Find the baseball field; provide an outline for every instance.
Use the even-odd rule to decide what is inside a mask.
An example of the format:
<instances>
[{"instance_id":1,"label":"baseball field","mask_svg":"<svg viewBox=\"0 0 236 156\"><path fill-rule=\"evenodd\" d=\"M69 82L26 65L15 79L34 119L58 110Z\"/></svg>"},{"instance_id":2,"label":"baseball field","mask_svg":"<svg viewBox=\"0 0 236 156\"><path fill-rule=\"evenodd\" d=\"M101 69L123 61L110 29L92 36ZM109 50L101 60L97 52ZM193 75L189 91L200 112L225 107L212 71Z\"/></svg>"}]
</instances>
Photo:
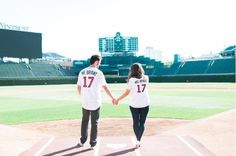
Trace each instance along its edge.
<instances>
[{"instance_id":1,"label":"baseball field","mask_svg":"<svg viewBox=\"0 0 236 156\"><path fill-rule=\"evenodd\" d=\"M76 90L76 85L41 85L39 86L4 86L0 87L0 124L7 124L12 125L16 124L58 120L77 119L81 119L81 99ZM175 119L194 120L204 118L230 109L235 108L235 83L151 83L149 86L149 91L151 102L150 111L148 115L149 118L164 118ZM118 106L113 106L107 95L103 91L103 102L101 114L101 118L130 118L130 114L128 106L129 101L129 97L121 102ZM108 84L109 87L114 96L117 97L122 94L126 87L126 84Z\"/></svg>"}]
</instances>

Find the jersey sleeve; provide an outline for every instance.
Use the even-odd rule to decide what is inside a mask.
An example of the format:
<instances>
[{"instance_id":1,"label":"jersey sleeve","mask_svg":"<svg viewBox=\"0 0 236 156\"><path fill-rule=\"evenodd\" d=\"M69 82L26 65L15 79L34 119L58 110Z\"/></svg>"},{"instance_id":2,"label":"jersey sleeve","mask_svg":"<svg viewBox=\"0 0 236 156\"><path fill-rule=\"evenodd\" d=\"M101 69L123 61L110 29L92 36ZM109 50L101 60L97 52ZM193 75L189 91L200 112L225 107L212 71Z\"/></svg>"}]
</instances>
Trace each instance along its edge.
<instances>
[{"instance_id":1,"label":"jersey sleeve","mask_svg":"<svg viewBox=\"0 0 236 156\"><path fill-rule=\"evenodd\" d=\"M128 80L127 87L126 89L131 90L132 84L132 80L134 79L131 78Z\"/></svg>"},{"instance_id":2,"label":"jersey sleeve","mask_svg":"<svg viewBox=\"0 0 236 156\"><path fill-rule=\"evenodd\" d=\"M82 86L81 77L81 71L78 76L77 85L78 85Z\"/></svg>"},{"instance_id":3,"label":"jersey sleeve","mask_svg":"<svg viewBox=\"0 0 236 156\"><path fill-rule=\"evenodd\" d=\"M103 73L101 71L100 73L100 82L102 86L106 86L107 85L105 77Z\"/></svg>"},{"instance_id":4,"label":"jersey sleeve","mask_svg":"<svg viewBox=\"0 0 236 156\"><path fill-rule=\"evenodd\" d=\"M147 83L149 83L149 78L146 74L145 76L147 80Z\"/></svg>"}]
</instances>

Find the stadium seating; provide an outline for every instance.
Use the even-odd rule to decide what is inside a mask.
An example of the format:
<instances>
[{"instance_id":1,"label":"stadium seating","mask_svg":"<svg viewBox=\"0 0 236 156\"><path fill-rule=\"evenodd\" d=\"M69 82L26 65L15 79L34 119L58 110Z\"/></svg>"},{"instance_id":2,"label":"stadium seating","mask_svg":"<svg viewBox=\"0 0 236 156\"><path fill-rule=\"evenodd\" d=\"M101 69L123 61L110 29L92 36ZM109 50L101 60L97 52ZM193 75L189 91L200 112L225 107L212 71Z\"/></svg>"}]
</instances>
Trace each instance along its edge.
<instances>
[{"instance_id":1,"label":"stadium seating","mask_svg":"<svg viewBox=\"0 0 236 156\"><path fill-rule=\"evenodd\" d=\"M35 77L51 77L70 76L74 76L74 74L69 71L70 70L64 69L59 65L53 64L35 63L30 64L20 63L1 63L0 66L0 78L17 78L22 77L26 78Z\"/></svg>"},{"instance_id":2,"label":"stadium seating","mask_svg":"<svg viewBox=\"0 0 236 156\"><path fill-rule=\"evenodd\" d=\"M228 58L220 59L212 60L208 71L206 72L209 73L218 73L216 74L225 73L235 73L235 58L230 57L232 58Z\"/></svg>"},{"instance_id":3,"label":"stadium seating","mask_svg":"<svg viewBox=\"0 0 236 156\"><path fill-rule=\"evenodd\" d=\"M31 68L31 69L33 72L35 76L62 76L63 74L58 69L56 65L46 64L30 64Z\"/></svg>"},{"instance_id":4,"label":"stadium seating","mask_svg":"<svg viewBox=\"0 0 236 156\"><path fill-rule=\"evenodd\" d=\"M205 74L207 69L210 62L210 60L190 60L192 61L188 61L182 62L180 66L178 72L177 70L176 74Z\"/></svg>"},{"instance_id":5,"label":"stadium seating","mask_svg":"<svg viewBox=\"0 0 236 156\"><path fill-rule=\"evenodd\" d=\"M154 69L152 76L153 75L159 76L164 75L172 75L176 74L177 70L178 72L179 66L182 64L180 62L172 64L170 67L165 67L164 65Z\"/></svg>"},{"instance_id":6,"label":"stadium seating","mask_svg":"<svg viewBox=\"0 0 236 156\"><path fill-rule=\"evenodd\" d=\"M4 64L1 64L0 67L0 77L2 78L7 77L5 78L12 77L33 77L33 73L28 68L25 64L20 64L12 63L14 64L8 63Z\"/></svg>"},{"instance_id":7,"label":"stadium seating","mask_svg":"<svg viewBox=\"0 0 236 156\"><path fill-rule=\"evenodd\" d=\"M104 73L105 75L114 76L125 76L127 77L129 73L130 65L136 62L141 63L145 71L145 74L152 76L180 76L209 75L220 75L235 74L235 56L225 56L221 58L205 59L198 60L194 59L174 63L168 66L166 66L161 62L156 61L152 59L142 56L137 57L135 56L115 56L113 57L104 57L101 64L100 68ZM27 64L25 63L3 62L0 63L0 78L24 78L47 77L52 77L77 76L80 70L90 65L89 60L84 61L74 61L73 66L69 69L64 68L58 64L34 63Z\"/></svg>"}]
</instances>

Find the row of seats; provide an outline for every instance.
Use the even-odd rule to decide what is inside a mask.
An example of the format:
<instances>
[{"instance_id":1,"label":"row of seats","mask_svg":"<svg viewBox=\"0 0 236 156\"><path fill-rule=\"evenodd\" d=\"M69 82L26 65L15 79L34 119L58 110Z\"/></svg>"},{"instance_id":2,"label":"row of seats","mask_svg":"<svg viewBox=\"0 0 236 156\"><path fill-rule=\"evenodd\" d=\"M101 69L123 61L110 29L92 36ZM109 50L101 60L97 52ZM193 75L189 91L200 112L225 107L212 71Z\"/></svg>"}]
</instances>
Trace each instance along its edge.
<instances>
[{"instance_id":1,"label":"row of seats","mask_svg":"<svg viewBox=\"0 0 236 156\"><path fill-rule=\"evenodd\" d=\"M63 76L69 76L73 75L68 70L64 69L59 65L49 64L25 64L21 63L17 64L13 63L15 64L1 64L0 67L0 76L1 78L16 77L45 77L56 76L54 77Z\"/></svg>"},{"instance_id":2,"label":"row of seats","mask_svg":"<svg viewBox=\"0 0 236 156\"><path fill-rule=\"evenodd\" d=\"M231 58L226 58L207 60L194 60L181 62L175 63L168 68L162 67L164 68L156 68L153 73L153 75L177 75L196 74L220 74L227 73L232 74L230 73L235 73L235 58L229 57Z\"/></svg>"},{"instance_id":3,"label":"row of seats","mask_svg":"<svg viewBox=\"0 0 236 156\"><path fill-rule=\"evenodd\" d=\"M105 62L99 67L104 73L105 75L109 75L126 76L129 74L129 70L130 64L136 62L140 62L143 66L146 74L155 76L168 75L185 75L192 74L190 75L199 74L220 74L229 73L227 74L235 73L235 58L232 57L228 58L217 59L205 60L196 60L180 62L172 64L170 67L166 67L160 62L153 61L144 57L129 57L123 60L122 59L118 62L111 58L115 62L111 63L109 59L105 59ZM64 69L62 66L55 64L31 63L33 64L17 63L0 63L0 78L17 77L49 77L72 76L76 76L80 70L88 66L88 63L83 64L74 68L68 69ZM125 64L121 64L122 60L126 62ZM103 64L109 62L112 64Z\"/></svg>"}]
</instances>

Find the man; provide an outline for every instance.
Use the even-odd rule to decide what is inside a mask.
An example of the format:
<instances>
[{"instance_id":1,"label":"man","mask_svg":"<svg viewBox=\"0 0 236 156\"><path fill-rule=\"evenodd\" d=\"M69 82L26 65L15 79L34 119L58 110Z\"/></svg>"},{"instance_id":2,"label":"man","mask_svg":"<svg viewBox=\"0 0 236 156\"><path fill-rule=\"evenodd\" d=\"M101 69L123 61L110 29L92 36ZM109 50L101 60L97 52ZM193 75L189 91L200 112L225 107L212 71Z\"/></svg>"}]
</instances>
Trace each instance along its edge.
<instances>
[{"instance_id":1,"label":"man","mask_svg":"<svg viewBox=\"0 0 236 156\"><path fill-rule=\"evenodd\" d=\"M96 142L97 136L98 122L100 113L101 101L101 88L103 88L107 94L112 100L113 104L115 99L114 99L109 89L108 89L106 81L103 72L98 69L101 62L101 59L99 55L92 55L90 59L90 66L80 71L78 78L77 85L77 89L82 99L82 116L81 131L81 135L80 142L77 146L84 146L82 145L86 142L88 135L88 124L90 116L91 116L91 124L90 141L91 149L94 149L96 145L97 141Z\"/></svg>"}]
</instances>

